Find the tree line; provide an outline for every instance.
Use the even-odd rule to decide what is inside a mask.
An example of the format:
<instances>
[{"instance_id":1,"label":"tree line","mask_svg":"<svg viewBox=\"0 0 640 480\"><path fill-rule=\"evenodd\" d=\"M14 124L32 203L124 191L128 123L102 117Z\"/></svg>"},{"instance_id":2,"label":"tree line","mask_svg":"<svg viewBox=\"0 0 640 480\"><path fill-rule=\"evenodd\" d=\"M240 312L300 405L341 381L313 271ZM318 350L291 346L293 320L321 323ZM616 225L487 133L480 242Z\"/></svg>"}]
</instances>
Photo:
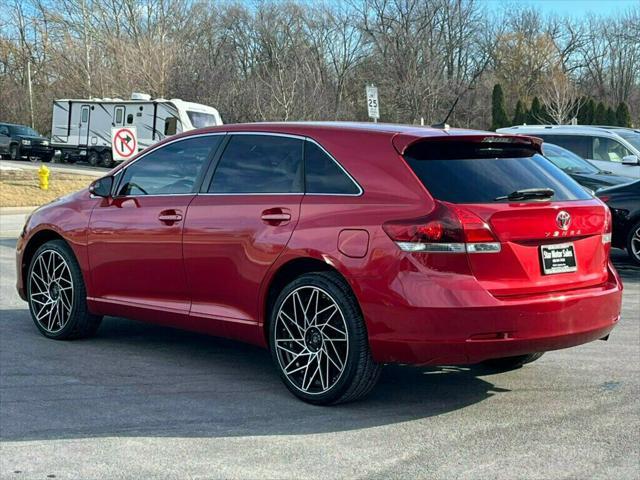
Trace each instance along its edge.
<instances>
[{"instance_id":1,"label":"tree line","mask_svg":"<svg viewBox=\"0 0 640 480\"><path fill-rule=\"evenodd\" d=\"M203 0L8 0L0 16L0 120L30 124L32 113L35 126L44 133L50 129L52 100L62 98L128 98L132 92L146 92L157 98L178 98L215 106L226 122L278 120L367 120L364 86L375 83L380 95L381 121L424 124L441 122L452 110L448 123L458 127L485 128L496 126L492 96L496 83L502 91L503 124L547 121L566 124L576 115L580 123L611 123L621 104L630 111L626 123L640 126L640 6L605 17L566 18L544 14L534 8L470 0L356 0L313 2L298 0L259 0L243 2ZM33 109L29 101L29 77L32 88Z\"/></svg>"},{"instance_id":2,"label":"tree line","mask_svg":"<svg viewBox=\"0 0 640 480\"><path fill-rule=\"evenodd\" d=\"M505 104L504 94L500 84L496 84L493 89L492 96L492 121L490 129L494 130L512 125L555 124L561 124L557 120L536 95L529 106L521 100L517 101L513 117L508 116ZM584 96L575 98L568 112L570 119L580 125L598 125L617 126L629 128L633 126L629 106L624 102L620 102L615 109L610 106L605 106L602 101L596 103L594 98Z\"/></svg>"}]
</instances>

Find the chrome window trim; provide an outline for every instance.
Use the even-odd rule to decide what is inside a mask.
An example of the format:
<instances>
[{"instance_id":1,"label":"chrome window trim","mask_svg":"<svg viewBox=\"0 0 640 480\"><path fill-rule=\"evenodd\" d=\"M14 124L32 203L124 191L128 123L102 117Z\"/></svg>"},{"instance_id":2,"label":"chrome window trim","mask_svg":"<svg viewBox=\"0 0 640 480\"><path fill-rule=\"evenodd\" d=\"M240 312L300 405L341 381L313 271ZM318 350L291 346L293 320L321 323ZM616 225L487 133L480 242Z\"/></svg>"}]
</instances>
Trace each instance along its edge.
<instances>
[{"instance_id":1,"label":"chrome window trim","mask_svg":"<svg viewBox=\"0 0 640 480\"><path fill-rule=\"evenodd\" d=\"M358 189L358 193L350 194L326 193L285 192L281 193L276 192L254 193L223 193L195 192L183 194L161 194L114 196L114 198L134 198L138 197L143 198L153 197L174 196L198 195L207 196L271 196L294 195L325 196L350 197L358 197L364 195L364 190L351 174L320 144L312 138L302 135L272 132L236 131L228 131L224 132L218 132L202 133L179 138L164 143L160 146L143 153L132 162L116 172L114 176L119 175L146 156L155 151L177 142L204 136L229 135L252 135L275 136L292 138L313 143L325 153L353 183Z\"/></svg>"},{"instance_id":2,"label":"chrome window trim","mask_svg":"<svg viewBox=\"0 0 640 480\"><path fill-rule=\"evenodd\" d=\"M124 172L133 165L146 156L169 145L179 142L199 137L223 135L227 135L227 132L212 132L210 133L204 133L178 138L167 142L155 148L152 148L148 151L143 153L129 164L117 171L113 176L122 174L122 179L124 176ZM146 194L130 195L114 195L113 198L145 198L154 197L195 195L199 192L189 192L191 193L161 194L152 194L144 195Z\"/></svg>"}]
</instances>

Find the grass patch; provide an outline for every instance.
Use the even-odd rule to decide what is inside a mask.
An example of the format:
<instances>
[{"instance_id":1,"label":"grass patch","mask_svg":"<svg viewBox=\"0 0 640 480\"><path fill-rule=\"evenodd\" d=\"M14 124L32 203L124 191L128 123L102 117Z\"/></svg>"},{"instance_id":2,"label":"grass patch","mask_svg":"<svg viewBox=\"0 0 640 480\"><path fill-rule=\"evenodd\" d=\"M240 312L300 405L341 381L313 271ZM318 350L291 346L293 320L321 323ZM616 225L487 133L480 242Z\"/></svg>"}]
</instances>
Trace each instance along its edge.
<instances>
[{"instance_id":1,"label":"grass patch","mask_svg":"<svg viewBox=\"0 0 640 480\"><path fill-rule=\"evenodd\" d=\"M39 179L37 170L30 169L20 170L4 170L0 171L0 207L25 207L38 206L70 193L86 188L96 177L64 173L58 171L50 171L48 190L40 190L39 185Z\"/></svg>"}]
</instances>

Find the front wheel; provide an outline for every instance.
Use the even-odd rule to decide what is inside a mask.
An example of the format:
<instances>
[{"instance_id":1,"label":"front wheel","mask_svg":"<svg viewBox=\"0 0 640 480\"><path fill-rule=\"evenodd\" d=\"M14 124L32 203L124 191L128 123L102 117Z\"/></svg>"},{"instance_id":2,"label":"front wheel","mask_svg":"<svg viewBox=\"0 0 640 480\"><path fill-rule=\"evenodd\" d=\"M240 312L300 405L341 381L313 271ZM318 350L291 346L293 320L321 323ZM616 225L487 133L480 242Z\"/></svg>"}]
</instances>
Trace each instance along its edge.
<instances>
[{"instance_id":1,"label":"front wheel","mask_svg":"<svg viewBox=\"0 0 640 480\"><path fill-rule=\"evenodd\" d=\"M112 168L115 166L115 162L113 161L112 154L109 150L106 150L102 152L101 157L101 165L107 168Z\"/></svg>"},{"instance_id":2,"label":"front wheel","mask_svg":"<svg viewBox=\"0 0 640 480\"><path fill-rule=\"evenodd\" d=\"M336 404L356 400L371 392L379 377L382 366L374 362L370 352L365 324L356 300L349 287L338 274L331 272L318 272L302 275L284 288L276 300L271 311L269 341L273 360L286 387L297 397L307 402L320 405Z\"/></svg>"},{"instance_id":3,"label":"front wheel","mask_svg":"<svg viewBox=\"0 0 640 480\"><path fill-rule=\"evenodd\" d=\"M59 340L86 337L94 335L100 324L102 317L91 314L88 310L86 299L86 290L80 268L70 247L63 240L52 240L40 246L32 258L27 275L27 291L29 307L34 322L39 331L46 337Z\"/></svg>"},{"instance_id":4,"label":"front wheel","mask_svg":"<svg viewBox=\"0 0 640 480\"><path fill-rule=\"evenodd\" d=\"M20 160L21 157L19 145L15 144L14 144L10 146L10 159L15 161L16 160Z\"/></svg>"},{"instance_id":5,"label":"front wheel","mask_svg":"<svg viewBox=\"0 0 640 480\"><path fill-rule=\"evenodd\" d=\"M631 260L638 265L640 265L640 221L633 225L628 235L626 247L627 252Z\"/></svg>"},{"instance_id":6,"label":"front wheel","mask_svg":"<svg viewBox=\"0 0 640 480\"><path fill-rule=\"evenodd\" d=\"M492 359L482 362L484 365L497 372L503 372L520 368L524 365L532 362L540 358L545 352L537 352L537 353L508 357Z\"/></svg>"},{"instance_id":7,"label":"front wheel","mask_svg":"<svg viewBox=\"0 0 640 480\"><path fill-rule=\"evenodd\" d=\"M100 158L99 154L95 151L91 150L89 153L87 160L90 166L94 167L98 166L99 162L100 162Z\"/></svg>"}]
</instances>

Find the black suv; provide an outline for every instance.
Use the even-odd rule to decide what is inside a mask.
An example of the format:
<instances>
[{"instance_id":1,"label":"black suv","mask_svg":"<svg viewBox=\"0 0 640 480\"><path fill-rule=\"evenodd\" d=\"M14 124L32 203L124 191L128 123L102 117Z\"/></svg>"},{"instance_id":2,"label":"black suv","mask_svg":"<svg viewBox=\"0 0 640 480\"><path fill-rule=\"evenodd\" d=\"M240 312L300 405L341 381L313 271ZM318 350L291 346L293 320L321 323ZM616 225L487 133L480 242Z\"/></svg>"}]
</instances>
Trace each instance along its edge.
<instances>
[{"instance_id":1,"label":"black suv","mask_svg":"<svg viewBox=\"0 0 640 480\"><path fill-rule=\"evenodd\" d=\"M0 123L0 157L7 155L13 160L32 159L39 159L46 162L50 161L52 156L53 151L48 140L33 129L27 126L5 123Z\"/></svg>"}]
</instances>

